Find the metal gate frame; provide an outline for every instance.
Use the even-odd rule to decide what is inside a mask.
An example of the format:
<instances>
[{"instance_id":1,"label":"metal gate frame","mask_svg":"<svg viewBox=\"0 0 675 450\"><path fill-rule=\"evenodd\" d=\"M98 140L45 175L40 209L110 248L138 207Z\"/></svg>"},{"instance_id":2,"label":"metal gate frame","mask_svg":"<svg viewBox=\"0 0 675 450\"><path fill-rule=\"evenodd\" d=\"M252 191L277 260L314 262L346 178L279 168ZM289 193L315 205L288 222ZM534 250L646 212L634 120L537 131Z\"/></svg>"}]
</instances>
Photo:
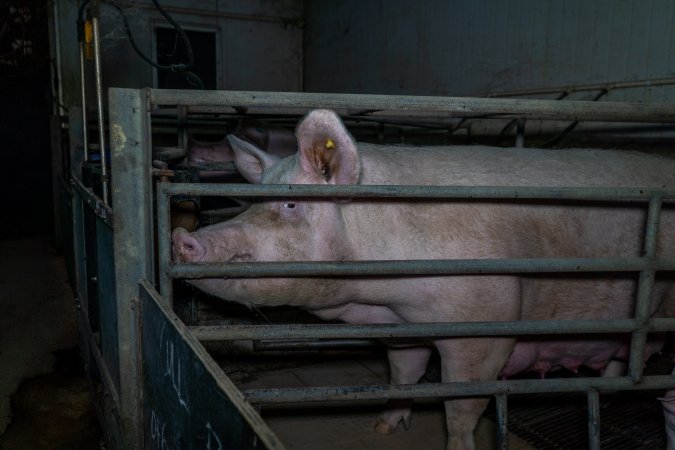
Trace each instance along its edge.
<instances>
[{"instance_id":1,"label":"metal gate frame","mask_svg":"<svg viewBox=\"0 0 675 450\"><path fill-rule=\"evenodd\" d=\"M315 108L333 108L343 116L394 117L414 116L528 118L567 120L675 123L675 107L668 105L470 98L295 93L110 89L109 96L115 238L115 263L120 361L120 406L125 428L140 435L141 400L143 392L139 370L139 332L137 318L140 279L154 280L156 263L161 297L168 307L172 304L171 279L221 276L246 277L339 275L344 276L419 274L575 272L604 271L639 271L636 313L633 319L598 321L541 321L384 325L326 325L190 327L191 335L198 340L235 339L268 339L442 336L506 336L535 334L600 333L631 332L631 349L628 376L609 379L594 378L466 382L394 386L363 386L298 389L272 389L244 391L247 401L258 403L335 400L494 395L497 400L499 447L506 448L507 396L513 393L587 391L589 407L589 444L592 449L599 448L599 390L656 389L675 389L675 376L642 376L642 359L648 331L675 331L675 319L649 319L649 300L657 271L675 271L674 255L657 255L655 245L662 202L675 200L674 189L606 188L504 188L421 186L329 186L205 184L156 184L158 262L154 262L153 197L151 162L152 113L159 108L176 107L181 114L210 112L233 113L240 111L298 115ZM643 257L609 258L397 261L189 264L170 263L169 199L176 194L202 195L312 197L363 197L499 199L581 199L595 201L631 201L649 205ZM141 293L152 288L144 282Z\"/></svg>"}]
</instances>

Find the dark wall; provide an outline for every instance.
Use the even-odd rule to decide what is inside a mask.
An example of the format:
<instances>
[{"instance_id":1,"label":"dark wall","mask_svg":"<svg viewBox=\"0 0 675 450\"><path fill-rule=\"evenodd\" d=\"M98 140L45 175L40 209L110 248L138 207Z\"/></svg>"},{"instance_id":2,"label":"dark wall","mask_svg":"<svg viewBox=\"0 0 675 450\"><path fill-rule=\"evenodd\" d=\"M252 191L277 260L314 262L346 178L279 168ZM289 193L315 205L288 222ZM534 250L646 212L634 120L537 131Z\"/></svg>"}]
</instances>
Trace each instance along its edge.
<instances>
[{"instance_id":1,"label":"dark wall","mask_svg":"<svg viewBox=\"0 0 675 450\"><path fill-rule=\"evenodd\" d=\"M2 166L0 173L0 190L3 208L0 212L0 239L20 238L50 233L53 225L52 206L49 122L50 108L50 71L47 12L47 2L34 0L0 0L0 155Z\"/></svg>"}]
</instances>

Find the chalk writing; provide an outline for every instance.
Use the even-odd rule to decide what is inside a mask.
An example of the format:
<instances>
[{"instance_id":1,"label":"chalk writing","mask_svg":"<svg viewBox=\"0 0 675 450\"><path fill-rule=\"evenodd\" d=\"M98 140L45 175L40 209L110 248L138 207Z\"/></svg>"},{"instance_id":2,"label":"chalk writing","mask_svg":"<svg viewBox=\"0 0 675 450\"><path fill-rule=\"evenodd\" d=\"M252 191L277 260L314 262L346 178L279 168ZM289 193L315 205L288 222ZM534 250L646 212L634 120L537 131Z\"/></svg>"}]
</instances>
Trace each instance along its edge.
<instances>
[{"instance_id":1,"label":"chalk writing","mask_svg":"<svg viewBox=\"0 0 675 450\"><path fill-rule=\"evenodd\" d=\"M206 425L208 435L207 436L207 450L223 450L222 443L219 437L215 432L211 426L210 422L207 422ZM213 441L213 446L212 444Z\"/></svg>"},{"instance_id":2,"label":"chalk writing","mask_svg":"<svg viewBox=\"0 0 675 450\"><path fill-rule=\"evenodd\" d=\"M153 447L158 448L162 450L170 450L165 435L166 423L160 420L154 410L151 413L150 427L151 431L151 435Z\"/></svg>"},{"instance_id":3,"label":"chalk writing","mask_svg":"<svg viewBox=\"0 0 675 450\"><path fill-rule=\"evenodd\" d=\"M179 352L169 337L164 338L164 334L166 323L163 323L160 335L160 356L163 366L163 375L170 379L173 389L177 396L179 404L189 413L188 403L185 399L186 388L184 378L183 380L184 369L182 366Z\"/></svg>"}]
</instances>

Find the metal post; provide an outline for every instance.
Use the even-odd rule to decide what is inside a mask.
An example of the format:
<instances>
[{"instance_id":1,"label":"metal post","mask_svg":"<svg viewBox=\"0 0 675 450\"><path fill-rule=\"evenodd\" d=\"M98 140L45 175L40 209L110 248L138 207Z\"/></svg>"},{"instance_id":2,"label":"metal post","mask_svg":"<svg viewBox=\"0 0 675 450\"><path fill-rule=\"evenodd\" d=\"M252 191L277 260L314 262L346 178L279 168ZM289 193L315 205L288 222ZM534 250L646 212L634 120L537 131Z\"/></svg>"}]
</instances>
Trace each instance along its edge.
<instances>
[{"instance_id":1,"label":"metal post","mask_svg":"<svg viewBox=\"0 0 675 450\"><path fill-rule=\"evenodd\" d=\"M636 322L640 328L632 333L629 366L629 375L635 383L639 383L642 379L645 349L650 309L650 304L655 278L655 271L653 267L640 271L637 294L635 314ZM644 245L644 257L651 262L655 256L662 201L662 197L656 193L650 200L647 216Z\"/></svg>"},{"instance_id":2,"label":"metal post","mask_svg":"<svg viewBox=\"0 0 675 450\"><path fill-rule=\"evenodd\" d=\"M507 394L499 394L495 396L496 402L497 430L497 450L508 450L508 429L507 425L508 421L507 416Z\"/></svg>"},{"instance_id":3,"label":"metal post","mask_svg":"<svg viewBox=\"0 0 675 450\"><path fill-rule=\"evenodd\" d=\"M80 58L80 68L81 90L82 114L83 139L84 161L89 161L89 146L87 122L87 112L86 91L85 68L85 60L84 56L86 43L83 40L80 44L79 56Z\"/></svg>"},{"instance_id":4,"label":"metal post","mask_svg":"<svg viewBox=\"0 0 675 450\"><path fill-rule=\"evenodd\" d=\"M169 271L171 264L171 259L170 244L171 240L170 217L170 196L166 194L165 188L167 185L166 181L157 183L157 225L158 241L159 289L163 299L170 308L173 308L173 297L172 280L169 275Z\"/></svg>"},{"instance_id":5,"label":"metal post","mask_svg":"<svg viewBox=\"0 0 675 450\"><path fill-rule=\"evenodd\" d=\"M137 323L138 283L140 279L154 280L154 245L152 229L153 208L151 163L150 158L151 146L148 105L146 91L126 89L109 89L109 125L111 140L112 169L115 174L111 188L114 210L114 257L118 324L121 414L123 426L123 448L143 448L141 428L142 418L141 412L140 363L138 354L140 337Z\"/></svg>"},{"instance_id":6,"label":"metal post","mask_svg":"<svg viewBox=\"0 0 675 450\"><path fill-rule=\"evenodd\" d=\"M95 70L98 122L99 140L101 167L102 190L103 200L105 204L109 204L108 183L108 174L106 157L107 153L105 147L105 133L103 107L101 56L100 53L100 30L98 17L93 17L94 48Z\"/></svg>"},{"instance_id":7,"label":"metal post","mask_svg":"<svg viewBox=\"0 0 675 450\"><path fill-rule=\"evenodd\" d=\"M593 389L588 391L587 395L588 397L588 432L589 450L600 450L600 417L599 394L597 390Z\"/></svg>"}]
</instances>

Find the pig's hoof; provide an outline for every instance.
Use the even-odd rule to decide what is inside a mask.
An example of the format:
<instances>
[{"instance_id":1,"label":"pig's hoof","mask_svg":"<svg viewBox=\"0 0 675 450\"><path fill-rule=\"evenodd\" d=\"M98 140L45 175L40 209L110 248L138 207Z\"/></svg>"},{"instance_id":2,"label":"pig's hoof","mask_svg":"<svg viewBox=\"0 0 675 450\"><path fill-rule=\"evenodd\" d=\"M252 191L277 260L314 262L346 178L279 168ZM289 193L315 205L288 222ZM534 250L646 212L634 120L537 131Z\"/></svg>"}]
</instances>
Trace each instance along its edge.
<instances>
[{"instance_id":1,"label":"pig's hoof","mask_svg":"<svg viewBox=\"0 0 675 450\"><path fill-rule=\"evenodd\" d=\"M374 430L379 434L392 434L396 431L396 426L393 426L382 419L378 419L375 423L374 426Z\"/></svg>"},{"instance_id":2,"label":"pig's hoof","mask_svg":"<svg viewBox=\"0 0 675 450\"><path fill-rule=\"evenodd\" d=\"M406 430L410 429L411 419L411 414L410 410L395 410L391 411L388 411L384 413L378 418L374 424L374 431L380 434L393 434L398 427L399 423L402 422Z\"/></svg>"}]
</instances>

